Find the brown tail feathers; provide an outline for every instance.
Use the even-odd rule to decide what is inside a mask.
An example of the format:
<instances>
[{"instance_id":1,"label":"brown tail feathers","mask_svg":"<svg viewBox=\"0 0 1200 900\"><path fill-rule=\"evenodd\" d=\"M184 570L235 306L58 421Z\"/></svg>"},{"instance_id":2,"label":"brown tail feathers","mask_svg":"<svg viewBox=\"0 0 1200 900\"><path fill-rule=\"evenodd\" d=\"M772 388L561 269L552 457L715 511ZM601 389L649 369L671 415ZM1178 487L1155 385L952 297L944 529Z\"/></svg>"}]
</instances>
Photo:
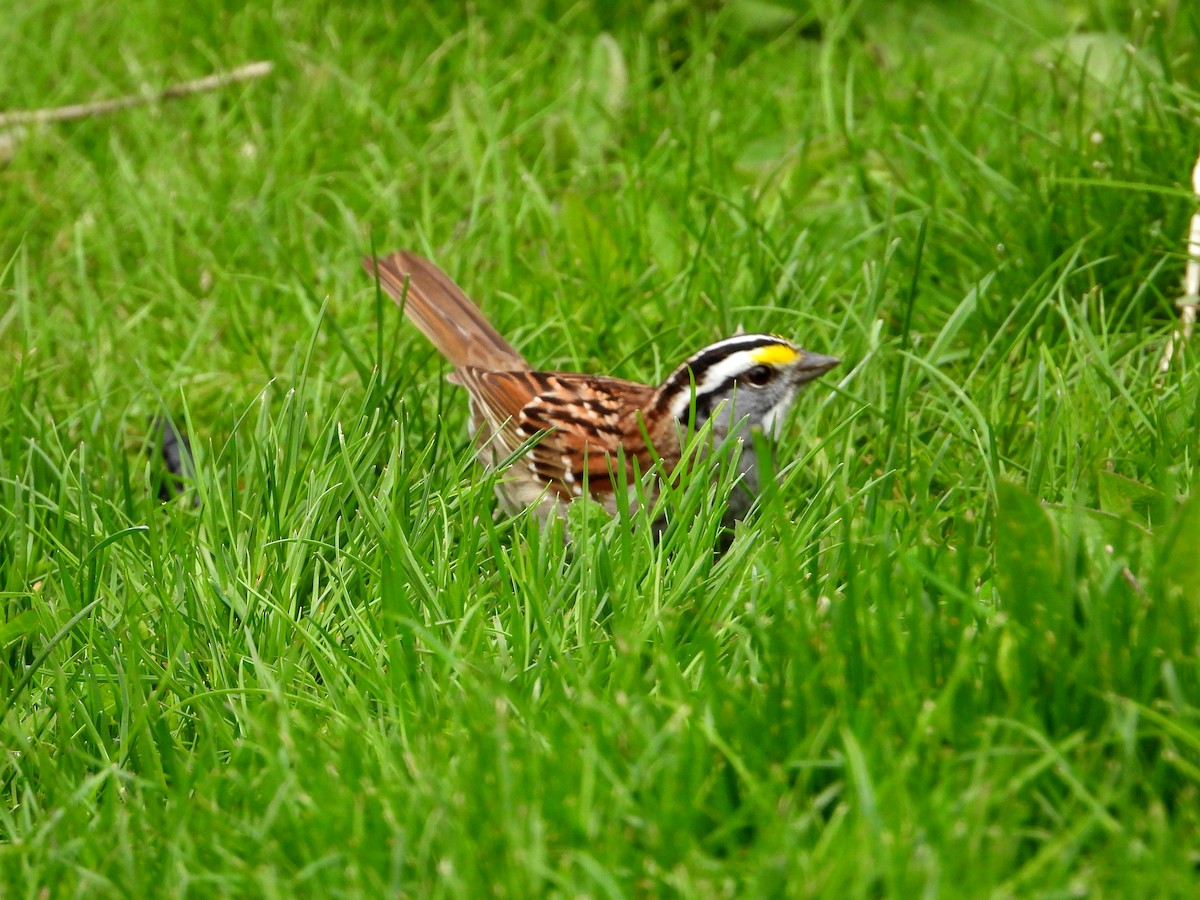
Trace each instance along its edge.
<instances>
[{"instance_id":1,"label":"brown tail feathers","mask_svg":"<svg viewBox=\"0 0 1200 900\"><path fill-rule=\"evenodd\" d=\"M380 258L363 257L363 265L368 273L377 276L380 285L404 310L417 327L456 368L470 367L504 371L529 370L528 363L491 325L457 285L437 265L409 251L398 251Z\"/></svg>"}]
</instances>

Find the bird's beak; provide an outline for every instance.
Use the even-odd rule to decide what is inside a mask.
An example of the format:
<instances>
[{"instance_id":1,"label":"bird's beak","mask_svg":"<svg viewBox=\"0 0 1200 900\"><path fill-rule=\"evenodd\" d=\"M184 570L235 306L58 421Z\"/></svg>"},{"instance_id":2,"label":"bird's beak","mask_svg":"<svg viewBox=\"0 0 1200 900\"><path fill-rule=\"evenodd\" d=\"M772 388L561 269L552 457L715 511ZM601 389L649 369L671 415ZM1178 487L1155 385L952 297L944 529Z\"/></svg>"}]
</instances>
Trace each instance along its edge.
<instances>
[{"instance_id":1,"label":"bird's beak","mask_svg":"<svg viewBox=\"0 0 1200 900\"><path fill-rule=\"evenodd\" d=\"M841 360L836 358L802 350L801 359L793 365L798 383L806 383L816 378L840 364Z\"/></svg>"}]
</instances>

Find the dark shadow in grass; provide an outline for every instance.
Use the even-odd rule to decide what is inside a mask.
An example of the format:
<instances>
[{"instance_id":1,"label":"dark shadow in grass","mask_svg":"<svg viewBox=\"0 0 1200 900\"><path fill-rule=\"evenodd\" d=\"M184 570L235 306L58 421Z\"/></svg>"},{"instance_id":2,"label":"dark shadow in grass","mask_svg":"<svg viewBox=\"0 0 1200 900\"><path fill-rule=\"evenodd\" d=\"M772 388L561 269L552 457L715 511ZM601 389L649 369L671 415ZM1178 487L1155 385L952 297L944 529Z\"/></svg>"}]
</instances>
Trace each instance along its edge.
<instances>
[{"instance_id":1,"label":"dark shadow in grass","mask_svg":"<svg viewBox=\"0 0 1200 900\"><path fill-rule=\"evenodd\" d=\"M185 432L173 424L172 420L166 416L159 416L152 420L152 430L159 433L157 461L161 462L161 466L156 466L152 471L153 484L157 485L157 495L162 502L167 502L183 494L189 481L194 477L195 470L190 442ZM199 497L194 496L193 505L199 505Z\"/></svg>"}]
</instances>

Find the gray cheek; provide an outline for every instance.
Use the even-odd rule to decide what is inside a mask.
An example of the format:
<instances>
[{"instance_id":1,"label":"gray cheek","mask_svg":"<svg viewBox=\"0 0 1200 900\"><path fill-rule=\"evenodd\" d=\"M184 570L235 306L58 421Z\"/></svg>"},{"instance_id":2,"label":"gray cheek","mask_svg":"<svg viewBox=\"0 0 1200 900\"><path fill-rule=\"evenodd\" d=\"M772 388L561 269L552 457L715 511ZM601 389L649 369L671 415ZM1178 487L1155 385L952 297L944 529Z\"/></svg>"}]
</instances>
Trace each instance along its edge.
<instances>
[{"instance_id":1,"label":"gray cheek","mask_svg":"<svg viewBox=\"0 0 1200 900\"><path fill-rule=\"evenodd\" d=\"M726 398L716 404L706 420L710 422L714 438L723 439L735 434L744 437L748 427L759 427L771 437L777 437L781 431L793 398L790 392L771 386L764 389L748 387L740 388L735 398Z\"/></svg>"},{"instance_id":2,"label":"gray cheek","mask_svg":"<svg viewBox=\"0 0 1200 900\"><path fill-rule=\"evenodd\" d=\"M710 418L713 434L720 439L729 435L732 424L735 420L735 408L733 400L727 400L720 403L713 412Z\"/></svg>"},{"instance_id":3,"label":"gray cheek","mask_svg":"<svg viewBox=\"0 0 1200 900\"><path fill-rule=\"evenodd\" d=\"M760 392L751 393L748 388L733 398L728 398L721 402L713 411L710 418L713 435L720 441L733 437L744 438L748 433L749 428L762 423L766 397Z\"/></svg>"},{"instance_id":4,"label":"gray cheek","mask_svg":"<svg viewBox=\"0 0 1200 900\"><path fill-rule=\"evenodd\" d=\"M772 399L766 392L747 387L741 389L734 398L727 399L718 405L711 415L712 429L715 436L721 439L736 435L744 438L748 427L760 426L766 428L772 407Z\"/></svg>"}]
</instances>

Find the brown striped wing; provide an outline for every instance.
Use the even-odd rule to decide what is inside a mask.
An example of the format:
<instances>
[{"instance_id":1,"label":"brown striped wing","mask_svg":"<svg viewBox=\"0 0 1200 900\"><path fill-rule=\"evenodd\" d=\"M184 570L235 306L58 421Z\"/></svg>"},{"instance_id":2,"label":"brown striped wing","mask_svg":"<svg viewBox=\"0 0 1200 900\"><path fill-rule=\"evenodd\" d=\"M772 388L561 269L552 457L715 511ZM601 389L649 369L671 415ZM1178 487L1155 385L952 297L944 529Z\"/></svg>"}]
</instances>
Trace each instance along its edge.
<instances>
[{"instance_id":1,"label":"brown striped wing","mask_svg":"<svg viewBox=\"0 0 1200 900\"><path fill-rule=\"evenodd\" d=\"M669 472L679 459L679 436L669 422L648 433L641 414L656 394L651 387L618 379L578 374L531 372L500 372L466 368L457 373L487 420L488 432L509 455L532 439L538 439L521 463L536 478L565 498L581 495L585 481L590 494L599 500L613 494L620 465L624 466L626 482L632 484L636 474L650 472L660 457Z\"/></svg>"}]
</instances>

